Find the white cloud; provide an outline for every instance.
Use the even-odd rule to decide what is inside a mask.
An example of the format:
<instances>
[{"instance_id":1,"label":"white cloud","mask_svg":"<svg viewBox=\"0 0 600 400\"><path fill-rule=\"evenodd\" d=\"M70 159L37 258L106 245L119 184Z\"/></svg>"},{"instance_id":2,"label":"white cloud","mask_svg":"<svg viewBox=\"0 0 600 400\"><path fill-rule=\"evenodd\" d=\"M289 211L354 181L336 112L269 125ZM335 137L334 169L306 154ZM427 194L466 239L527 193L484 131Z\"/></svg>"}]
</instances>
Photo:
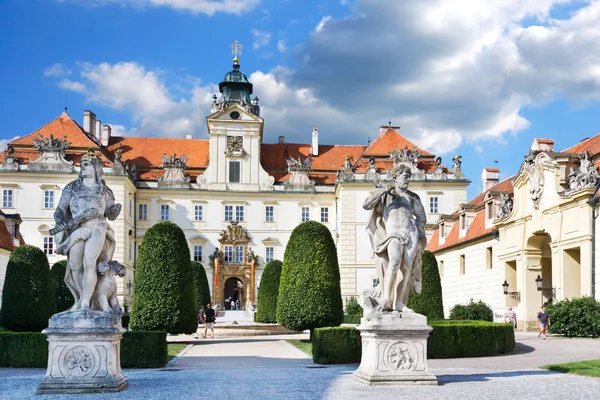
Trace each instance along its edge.
<instances>
[{"instance_id":1,"label":"white cloud","mask_svg":"<svg viewBox=\"0 0 600 400\"><path fill-rule=\"evenodd\" d=\"M277 42L277 48L280 53L285 53L288 48L286 45L286 41L282 39Z\"/></svg>"},{"instance_id":2,"label":"white cloud","mask_svg":"<svg viewBox=\"0 0 600 400\"><path fill-rule=\"evenodd\" d=\"M323 28L328 21L331 20L331 16L324 16L317 25L315 29L315 32L318 33L322 31L323 29Z\"/></svg>"},{"instance_id":3,"label":"white cloud","mask_svg":"<svg viewBox=\"0 0 600 400\"><path fill-rule=\"evenodd\" d=\"M260 0L56 0L61 3L65 2L76 3L87 6L94 6L117 5L137 7L164 7L173 9L179 11L186 11L195 15L200 14L205 14L211 16L217 13L243 14L252 10L260 3Z\"/></svg>"},{"instance_id":4,"label":"white cloud","mask_svg":"<svg viewBox=\"0 0 600 400\"><path fill-rule=\"evenodd\" d=\"M6 150L8 143L20 138L22 136L16 136L11 139L4 139L0 140L0 152Z\"/></svg>"},{"instance_id":5,"label":"white cloud","mask_svg":"<svg viewBox=\"0 0 600 400\"><path fill-rule=\"evenodd\" d=\"M55 64L46 68L43 72L43 76L50 77L58 77L67 76L71 74L71 71L65 67L65 65L61 63L55 63Z\"/></svg>"},{"instance_id":6,"label":"white cloud","mask_svg":"<svg viewBox=\"0 0 600 400\"><path fill-rule=\"evenodd\" d=\"M253 49L256 50L262 47L266 46L270 43L271 35L269 32L265 32L254 29L252 29L251 32L255 39L253 43Z\"/></svg>"}]
</instances>

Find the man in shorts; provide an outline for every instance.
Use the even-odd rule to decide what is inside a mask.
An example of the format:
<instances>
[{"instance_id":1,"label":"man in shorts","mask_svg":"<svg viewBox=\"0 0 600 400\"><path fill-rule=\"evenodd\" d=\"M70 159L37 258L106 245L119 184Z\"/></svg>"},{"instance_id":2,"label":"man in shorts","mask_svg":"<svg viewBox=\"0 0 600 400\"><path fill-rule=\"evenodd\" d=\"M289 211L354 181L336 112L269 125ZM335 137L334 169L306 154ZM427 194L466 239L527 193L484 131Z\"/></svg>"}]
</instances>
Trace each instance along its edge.
<instances>
[{"instance_id":1,"label":"man in shorts","mask_svg":"<svg viewBox=\"0 0 600 400\"><path fill-rule=\"evenodd\" d=\"M540 331L537 338L541 338L546 339L546 334L547 328L550 324L550 318L546 310L545 306L542 306L541 311L538 313L537 318L538 324L540 328Z\"/></svg>"},{"instance_id":2,"label":"man in shorts","mask_svg":"<svg viewBox=\"0 0 600 400\"><path fill-rule=\"evenodd\" d=\"M204 317L205 329L203 337L205 338L207 335L207 330L210 329L212 338L214 339L214 332L215 314L215 310L211 307L211 303L208 303L206 309L204 313Z\"/></svg>"}]
</instances>

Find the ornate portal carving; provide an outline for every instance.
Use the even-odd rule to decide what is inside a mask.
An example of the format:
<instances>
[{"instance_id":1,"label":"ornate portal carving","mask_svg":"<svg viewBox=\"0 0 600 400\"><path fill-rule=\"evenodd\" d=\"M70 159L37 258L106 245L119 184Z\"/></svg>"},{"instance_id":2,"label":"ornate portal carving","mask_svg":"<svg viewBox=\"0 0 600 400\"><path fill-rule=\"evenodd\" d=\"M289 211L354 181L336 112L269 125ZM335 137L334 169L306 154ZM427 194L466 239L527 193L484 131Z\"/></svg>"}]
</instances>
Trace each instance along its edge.
<instances>
[{"instance_id":1,"label":"ornate portal carving","mask_svg":"<svg viewBox=\"0 0 600 400\"><path fill-rule=\"evenodd\" d=\"M510 197L509 193L503 192L500 195L500 208L498 214L497 213L496 219L503 219L507 217L511 214L513 207L513 201Z\"/></svg>"},{"instance_id":2,"label":"ornate portal carving","mask_svg":"<svg viewBox=\"0 0 600 400\"><path fill-rule=\"evenodd\" d=\"M66 136L56 140L52 134L47 138L39 134L38 138L33 140L33 144L40 156L35 160L29 162L28 169L33 171L52 170L59 172L72 172L72 162L68 161L64 158L66 149L70 148L71 142L66 141Z\"/></svg>"},{"instance_id":3,"label":"ornate portal carving","mask_svg":"<svg viewBox=\"0 0 600 400\"><path fill-rule=\"evenodd\" d=\"M544 175L537 156L538 152L534 151L530 151L525 157L525 160L523 166L528 178L528 188L530 197L534 204L535 209L539 209L539 203L543 194L544 184Z\"/></svg>"},{"instance_id":4,"label":"ornate portal carving","mask_svg":"<svg viewBox=\"0 0 600 400\"><path fill-rule=\"evenodd\" d=\"M231 221L230 225L225 229L220 232L221 239L220 237L219 241L223 243L229 243L233 244L240 243L248 243L249 239L245 230L242 226L239 225L237 221Z\"/></svg>"},{"instance_id":5,"label":"ornate portal carving","mask_svg":"<svg viewBox=\"0 0 600 400\"><path fill-rule=\"evenodd\" d=\"M587 151L578 154L579 164L578 168L571 167L569 173L569 188L566 192L566 194L571 193L586 188L594 188L600 178L600 176L591 157L591 154Z\"/></svg>"}]
</instances>

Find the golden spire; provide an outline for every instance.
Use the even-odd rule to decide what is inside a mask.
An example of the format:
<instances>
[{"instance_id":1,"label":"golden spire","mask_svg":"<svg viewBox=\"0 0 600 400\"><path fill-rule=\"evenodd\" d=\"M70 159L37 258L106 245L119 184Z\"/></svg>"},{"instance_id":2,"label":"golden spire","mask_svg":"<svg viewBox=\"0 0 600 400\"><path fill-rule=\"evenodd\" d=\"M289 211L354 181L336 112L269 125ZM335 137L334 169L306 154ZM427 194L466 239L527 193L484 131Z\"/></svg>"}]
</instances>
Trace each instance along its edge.
<instances>
[{"instance_id":1,"label":"golden spire","mask_svg":"<svg viewBox=\"0 0 600 400\"><path fill-rule=\"evenodd\" d=\"M235 40L233 44L230 45L232 52L233 56L234 54L234 58L233 60L234 64L238 64L239 62L238 55L241 55L242 53L242 49L243 45L238 42L238 40Z\"/></svg>"}]
</instances>

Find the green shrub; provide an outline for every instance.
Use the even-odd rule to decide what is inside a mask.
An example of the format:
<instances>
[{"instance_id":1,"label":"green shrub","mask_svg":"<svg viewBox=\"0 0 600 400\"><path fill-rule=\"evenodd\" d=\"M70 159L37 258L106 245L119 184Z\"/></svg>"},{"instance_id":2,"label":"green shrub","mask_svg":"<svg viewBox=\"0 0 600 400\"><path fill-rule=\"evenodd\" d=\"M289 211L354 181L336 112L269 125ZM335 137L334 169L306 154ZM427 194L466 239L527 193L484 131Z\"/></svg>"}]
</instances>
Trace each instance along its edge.
<instances>
[{"instance_id":1,"label":"green shrub","mask_svg":"<svg viewBox=\"0 0 600 400\"><path fill-rule=\"evenodd\" d=\"M265 267L262 276L258 292L257 305L257 309L253 319L257 322L270 323L276 323L277 304L282 266L282 262L279 260L271 260Z\"/></svg>"},{"instance_id":2,"label":"green shrub","mask_svg":"<svg viewBox=\"0 0 600 400\"><path fill-rule=\"evenodd\" d=\"M48 343L46 335L39 332L15 332L5 331L0 334L0 367L25 368L46 368L48 361Z\"/></svg>"},{"instance_id":3,"label":"green shrub","mask_svg":"<svg viewBox=\"0 0 600 400\"><path fill-rule=\"evenodd\" d=\"M581 298L567 299L557 302L549 303L546 310L550 317L551 323L548 329L549 333L563 335L569 337L600 337L600 302L590 297L583 297Z\"/></svg>"},{"instance_id":4,"label":"green shrub","mask_svg":"<svg viewBox=\"0 0 600 400\"><path fill-rule=\"evenodd\" d=\"M121 343L121 368L161 368L165 366L167 362L167 347L166 332L156 331L132 331L124 333Z\"/></svg>"},{"instance_id":5,"label":"green shrub","mask_svg":"<svg viewBox=\"0 0 600 400\"><path fill-rule=\"evenodd\" d=\"M64 279L67 265L67 260L61 260L54 264L51 269L52 281L53 281L56 310L57 313L67 310L73 306L75 301L73 296Z\"/></svg>"},{"instance_id":6,"label":"green shrub","mask_svg":"<svg viewBox=\"0 0 600 400\"><path fill-rule=\"evenodd\" d=\"M211 302L211 297L209 285L205 269L201 263L196 261L191 261L192 270L194 275L195 296L196 300L196 306L198 309L202 306L206 307L207 304Z\"/></svg>"},{"instance_id":7,"label":"green shrub","mask_svg":"<svg viewBox=\"0 0 600 400\"><path fill-rule=\"evenodd\" d=\"M318 364L329 364L358 363L361 359L361 349L362 349L360 332L356 329L352 327L330 327L326 328L319 328L315 329L312 341L313 361Z\"/></svg>"},{"instance_id":8,"label":"green shrub","mask_svg":"<svg viewBox=\"0 0 600 400\"><path fill-rule=\"evenodd\" d=\"M345 307L345 314L348 315L355 315L362 316L363 314L363 309L354 296L349 298L346 298Z\"/></svg>"},{"instance_id":9,"label":"green shrub","mask_svg":"<svg viewBox=\"0 0 600 400\"><path fill-rule=\"evenodd\" d=\"M129 328L130 318L130 314L126 313L128 314L123 314L121 318L121 322L122 326L124 329L128 329Z\"/></svg>"},{"instance_id":10,"label":"green shrub","mask_svg":"<svg viewBox=\"0 0 600 400\"><path fill-rule=\"evenodd\" d=\"M430 320L435 320L444 319L444 313L441 282L437 262L435 256L431 252L426 250L423 255L422 260L422 293L412 293L409 297L406 305L415 312L426 316Z\"/></svg>"},{"instance_id":11,"label":"green shrub","mask_svg":"<svg viewBox=\"0 0 600 400\"><path fill-rule=\"evenodd\" d=\"M24 245L17 248L11 253L6 271L2 300L2 307L0 311L0 326L15 332L39 332L48 326L48 320L56 311L52 279L47 258L41 249L30 245Z\"/></svg>"},{"instance_id":12,"label":"green shrub","mask_svg":"<svg viewBox=\"0 0 600 400\"><path fill-rule=\"evenodd\" d=\"M361 322L362 315L344 315L343 322L345 324L360 324Z\"/></svg>"},{"instance_id":13,"label":"green shrub","mask_svg":"<svg viewBox=\"0 0 600 400\"><path fill-rule=\"evenodd\" d=\"M286 247L282 269L277 307L277 322L288 329L298 331L310 329L311 333L315 328L340 325L343 319L343 306L341 294L339 269L335 245L330 232L324 225L315 221L310 221L299 224L293 231Z\"/></svg>"},{"instance_id":14,"label":"green shrub","mask_svg":"<svg viewBox=\"0 0 600 400\"><path fill-rule=\"evenodd\" d=\"M480 300L474 303L472 299L467 305L459 304L455 305L450 311L450 319L470 320L493 321L493 312L491 308L485 303Z\"/></svg>"},{"instance_id":15,"label":"green shrub","mask_svg":"<svg viewBox=\"0 0 600 400\"><path fill-rule=\"evenodd\" d=\"M503 324L484 321L448 320L435 320L428 323L433 329L428 339L427 358L448 358L471 357L481 357L507 353L513 350L515 345L514 330L512 324L508 323Z\"/></svg>"},{"instance_id":16,"label":"green shrub","mask_svg":"<svg viewBox=\"0 0 600 400\"><path fill-rule=\"evenodd\" d=\"M146 231L140 250L136 270L131 312L130 329L140 331L157 330L172 333L194 333L197 329L197 311L193 275L188 244L182 229L172 222L165 221L156 224Z\"/></svg>"}]
</instances>

